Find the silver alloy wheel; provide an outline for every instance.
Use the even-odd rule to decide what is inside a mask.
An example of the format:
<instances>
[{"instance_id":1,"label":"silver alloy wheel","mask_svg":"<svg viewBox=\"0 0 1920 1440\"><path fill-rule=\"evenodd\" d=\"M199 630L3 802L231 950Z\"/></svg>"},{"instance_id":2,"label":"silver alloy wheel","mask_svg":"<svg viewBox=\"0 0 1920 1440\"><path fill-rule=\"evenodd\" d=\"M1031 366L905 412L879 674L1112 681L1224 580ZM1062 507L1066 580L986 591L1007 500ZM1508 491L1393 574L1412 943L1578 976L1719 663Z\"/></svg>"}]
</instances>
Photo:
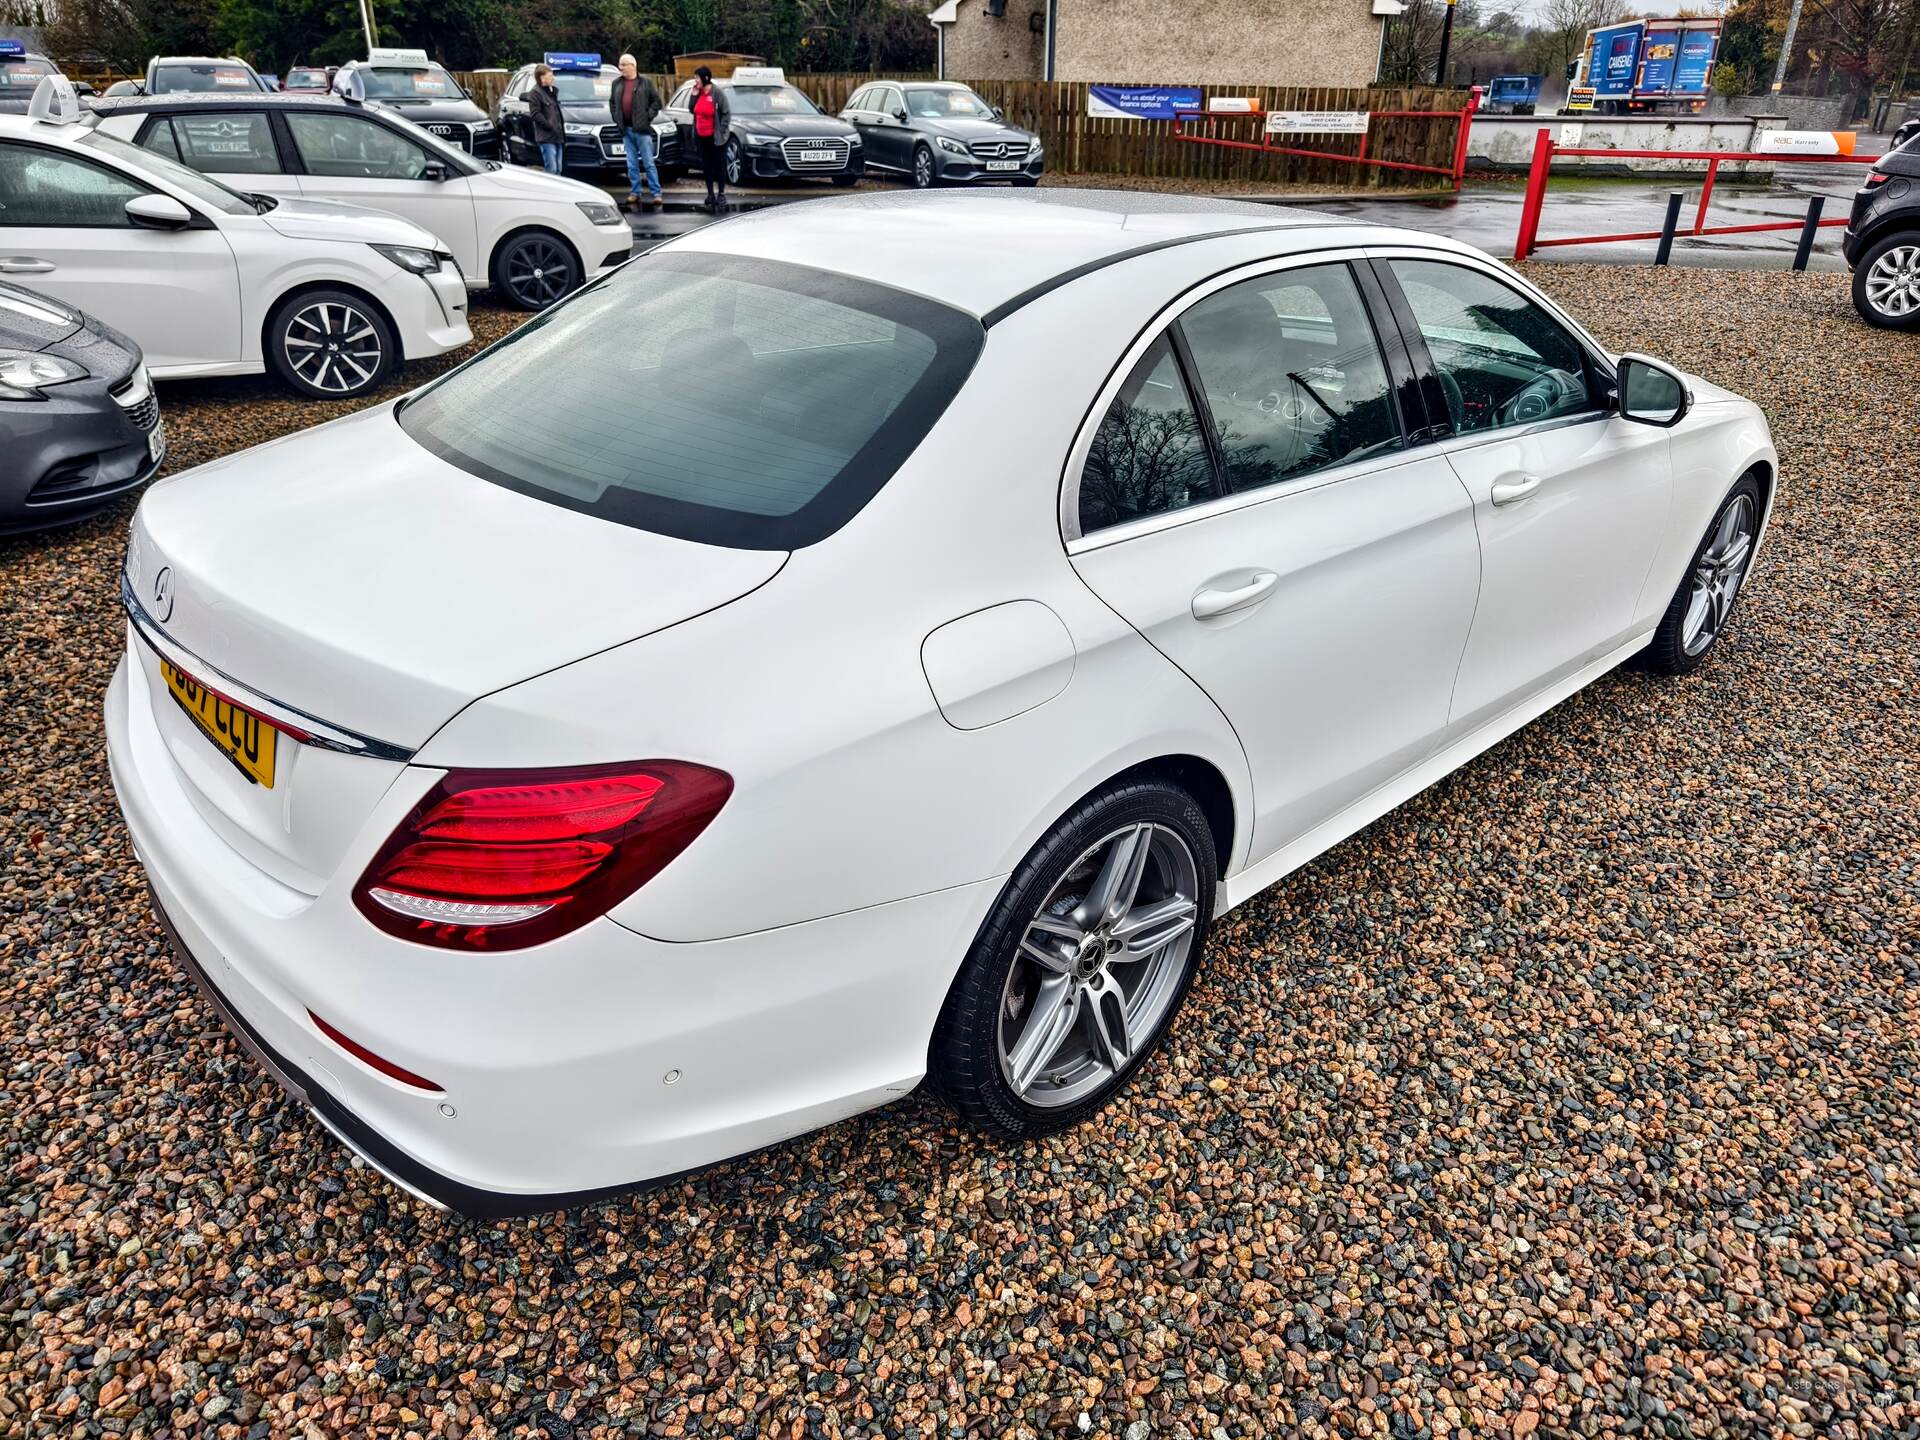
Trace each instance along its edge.
<instances>
[{"instance_id":1,"label":"silver alloy wheel","mask_svg":"<svg viewBox=\"0 0 1920 1440\"><path fill-rule=\"evenodd\" d=\"M362 311L341 301L320 301L301 307L290 319L283 334L282 347L290 368L300 379L317 390L333 394L352 394L372 382L381 368L383 349L377 325Z\"/></svg>"},{"instance_id":2,"label":"silver alloy wheel","mask_svg":"<svg viewBox=\"0 0 1920 1440\"><path fill-rule=\"evenodd\" d=\"M916 149L914 161L914 181L917 188L932 188L935 182L934 160L930 150L923 146Z\"/></svg>"},{"instance_id":3,"label":"silver alloy wheel","mask_svg":"<svg viewBox=\"0 0 1920 1440\"><path fill-rule=\"evenodd\" d=\"M1681 644L1687 656L1699 656L1723 631L1753 551L1755 507L1750 495L1743 494L1736 496L1721 513L1707 547L1700 556L1693 573L1689 601L1681 629Z\"/></svg>"},{"instance_id":4,"label":"silver alloy wheel","mask_svg":"<svg viewBox=\"0 0 1920 1440\"><path fill-rule=\"evenodd\" d=\"M528 309L544 309L565 296L573 283L573 264L570 254L559 241L540 235L529 235L516 243L506 256L502 268L506 285L514 301Z\"/></svg>"},{"instance_id":5,"label":"silver alloy wheel","mask_svg":"<svg viewBox=\"0 0 1920 1440\"><path fill-rule=\"evenodd\" d=\"M1891 248L1876 259L1865 277L1864 286L1869 303L1882 315L1890 319L1905 320L1920 312L1920 246L1902 245Z\"/></svg>"},{"instance_id":6,"label":"silver alloy wheel","mask_svg":"<svg viewBox=\"0 0 1920 1440\"><path fill-rule=\"evenodd\" d=\"M1029 922L1003 989L996 1031L1002 1077L1022 1101L1043 1109L1071 1105L1102 1088L1123 1071L1162 1022L1179 994L1192 960L1198 920L1198 871L1192 852L1178 831L1159 825L1140 822L1104 836L1078 858Z\"/></svg>"}]
</instances>

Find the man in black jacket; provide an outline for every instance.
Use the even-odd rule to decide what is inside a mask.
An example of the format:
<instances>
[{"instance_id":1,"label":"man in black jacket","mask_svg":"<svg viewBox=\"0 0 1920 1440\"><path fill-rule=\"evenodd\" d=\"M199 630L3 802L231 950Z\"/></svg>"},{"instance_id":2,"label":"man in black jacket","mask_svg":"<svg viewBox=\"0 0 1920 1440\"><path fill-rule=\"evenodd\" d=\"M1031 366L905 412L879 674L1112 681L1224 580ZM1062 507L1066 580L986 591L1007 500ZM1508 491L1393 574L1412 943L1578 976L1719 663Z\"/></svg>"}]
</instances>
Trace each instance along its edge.
<instances>
[{"instance_id":1,"label":"man in black jacket","mask_svg":"<svg viewBox=\"0 0 1920 1440\"><path fill-rule=\"evenodd\" d=\"M548 173L561 174L564 168L565 123L551 68L545 64L536 66L534 87L527 93L532 136L540 151L543 167Z\"/></svg>"},{"instance_id":2,"label":"man in black jacket","mask_svg":"<svg viewBox=\"0 0 1920 1440\"><path fill-rule=\"evenodd\" d=\"M613 82L610 99L610 116L622 135L630 184L629 205L637 209L643 172L653 204L657 208L664 202L656 161L653 122L662 107L657 91L649 78L638 74L636 58L628 53L619 57L620 76Z\"/></svg>"}]
</instances>

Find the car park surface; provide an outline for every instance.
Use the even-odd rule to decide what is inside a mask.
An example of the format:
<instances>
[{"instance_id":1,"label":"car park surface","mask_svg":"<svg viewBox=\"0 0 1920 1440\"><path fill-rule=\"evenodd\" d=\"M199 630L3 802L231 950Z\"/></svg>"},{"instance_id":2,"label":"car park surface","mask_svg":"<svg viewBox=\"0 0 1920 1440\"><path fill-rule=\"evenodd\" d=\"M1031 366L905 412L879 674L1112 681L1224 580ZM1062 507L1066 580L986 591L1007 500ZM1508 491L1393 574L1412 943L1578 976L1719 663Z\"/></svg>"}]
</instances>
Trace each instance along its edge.
<instances>
[{"instance_id":1,"label":"car park surface","mask_svg":"<svg viewBox=\"0 0 1920 1440\"><path fill-rule=\"evenodd\" d=\"M159 97L95 103L102 131L208 174L235 190L308 200L336 201L395 213L436 237L454 257L469 288L493 286L520 308L541 309L629 256L632 233L603 193L581 182L477 160L395 112L333 96Z\"/></svg>"},{"instance_id":2,"label":"car park surface","mask_svg":"<svg viewBox=\"0 0 1920 1440\"><path fill-rule=\"evenodd\" d=\"M1896 415L1920 409L1908 337L1862 329L1838 277L1674 271L1650 310L1636 270L1557 264L1527 270L1619 348L1653 347L1766 405L1794 482L1729 646L1681 689L1708 726L1675 725L1673 691L1620 672L1258 899L1213 935L1200 982L1169 1043L1101 1128L1018 1145L984 1140L919 1098L597 1211L503 1226L451 1223L352 1165L225 1034L169 959L109 794L94 716L125 631L114 593L129 510L0 550L0 635L10 707L36 707L0 775L0 1038L9 1060L1 1271L0 1414L176 1431L557 1434L980 1431L1198 1434L1497 1433L1896 1433L1912 1412L1920 1355L1903 1307L1912 1280L1916 998L1914 614L1917 437L1899 426L1864 427L1832 397L1864 388ZM260 379L166 385L176 471L352 408L293 404ZM519 318L482 305L474 328L489 339Z\"/></svg>"},{"instance_id":3,"label":"car park surface","mask_svg":"<svg viewBox=\"0 0 1920 1440\"><path fill-rule=\"evenodd\" d=\"M1611 357L1498 266L1444 241L1260 207L1127 194L993 194L840 199L713 227L595 285L536 327L409 400L152 492L132 526L124 586L131 648L105 707L115 786L182 950L274 1068L387 1173L470 1214L546 1209L710 1162L933 1082L980 1124L1029 1136L1096 1116L1178 1008L1205 924L1630 656L1673 675L1704 663L1761 543L1780 479L1765 422L1750 403L1637 357ZM450 583L510 535L512 582ZM790 695L785 723L767 728L737 683ZM728 463L706 470L689 432L723 422ZM533 947L470 997L473 964ZM681 1078L651 1104L627 1093L633 1075ZM362 581L316 610L346 552ZM1064 368L1044 336L1077 335L1088 359ZM692 1058L725 1043L742 1057L722 1072ZM1008 258L989 272L969 260L997 237ZM1339 611L1342 628L1301 627L1301 614ZM867 616L874 591L899 594L885 619ZM974 483L939 480L962 452ZM430 992L434 1036L411 1023Z\"/></svg>"}]
</instances>

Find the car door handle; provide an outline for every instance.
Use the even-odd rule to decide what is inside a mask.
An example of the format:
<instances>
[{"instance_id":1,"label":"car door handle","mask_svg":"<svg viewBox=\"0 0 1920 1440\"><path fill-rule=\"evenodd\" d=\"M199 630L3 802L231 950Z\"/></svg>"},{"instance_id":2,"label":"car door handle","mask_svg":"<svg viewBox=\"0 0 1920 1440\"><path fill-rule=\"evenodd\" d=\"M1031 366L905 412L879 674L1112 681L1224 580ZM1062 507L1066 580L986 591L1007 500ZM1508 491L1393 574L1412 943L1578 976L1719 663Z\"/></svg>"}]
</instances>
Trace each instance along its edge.
<instances>
[{"instance_id":1,"label":"car door handle","mask_svg":"<svg viewBox=\"0 0 1920 1440\"><path fill-rule=\"evenodd\" d=\"M31 257L13 257L0 260L0 274L36 274L51 273L58 267L53 263Z\"/></svg>"},{"instance_id":2,"label":"car door handle","mask_svg":"<svg viewBox=\"0 0 1920 1440\"><path fill-rule=\"evenodd\" d=\"M1542 486L1543 480L1538 476L1523 476L1515 480L1495 482L1491 490L1491 503L1496 507L1510 505L1531 496Z\"/></svg>"},{"instance_id":3,"label":"car door handle","mask_svg":"<svg viewBox=\"0 0 1920 1440\"><path fill-rule=\"evenodd\" d=\"M1254 605L1265 599L1277 585L1278 575L1273 572L1259 572L1246 584L1232 589L1203 588L1192 597L1191 612L1198 619L1207 619L1234 612Z\"/></svg>"}]
</instances>

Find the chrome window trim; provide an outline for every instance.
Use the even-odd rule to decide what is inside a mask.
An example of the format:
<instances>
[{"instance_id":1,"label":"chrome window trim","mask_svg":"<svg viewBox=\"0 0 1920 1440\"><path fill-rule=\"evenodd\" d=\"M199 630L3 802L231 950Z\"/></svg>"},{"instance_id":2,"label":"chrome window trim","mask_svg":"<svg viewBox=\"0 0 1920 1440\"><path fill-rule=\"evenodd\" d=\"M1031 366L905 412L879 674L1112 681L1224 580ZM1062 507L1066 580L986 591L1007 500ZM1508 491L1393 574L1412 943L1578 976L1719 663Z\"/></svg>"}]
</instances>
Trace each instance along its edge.
<instances>
[{"instance_id":1,"label":"chrome window trim","mask_svg":"<svg viewBox=\"0 0 1920 1440\"><path fill-rule=\"evenodd\" d=\"M1615 359L1571 316L1512 269L1490 259L1444 246L1397 243L1385 245L1357 245L1302 252L1246 263L1204 279L1171 299L1145 326L1102 385L1068 451L1060 488L1059 518L1065 550L1071 556L1306 490L1390 469L1425 452L1456 453L1488 444L1609 418L1603 409L1485 432L1414 441L1396 452L1318 471L1250 491L1082 534L1079 523L1079 485L1088 452L1112 400L1150 346L1188 311L1215 293L1250 279L1308 266L1403 258L1455 263L1508 285L1547 311L1610 373Z\"/></svg>"},{"instance_id":2,"label":"chrome window trim","mask_svg":"<svg viewBox=\"0 0 1920 1440\"><path fill-rule=\"evenodd\" d=\"M130 577L122 570L120 600L135 633L157 655L199 678L218 684L228 697L272 720L276 720L308 733L307 745L338 752L400 762L411 761L414 750L370 737L320 719L308 712L268 696L240 682L172 638L147 611L135 592Z\"/></svg>"}]
</instances>

